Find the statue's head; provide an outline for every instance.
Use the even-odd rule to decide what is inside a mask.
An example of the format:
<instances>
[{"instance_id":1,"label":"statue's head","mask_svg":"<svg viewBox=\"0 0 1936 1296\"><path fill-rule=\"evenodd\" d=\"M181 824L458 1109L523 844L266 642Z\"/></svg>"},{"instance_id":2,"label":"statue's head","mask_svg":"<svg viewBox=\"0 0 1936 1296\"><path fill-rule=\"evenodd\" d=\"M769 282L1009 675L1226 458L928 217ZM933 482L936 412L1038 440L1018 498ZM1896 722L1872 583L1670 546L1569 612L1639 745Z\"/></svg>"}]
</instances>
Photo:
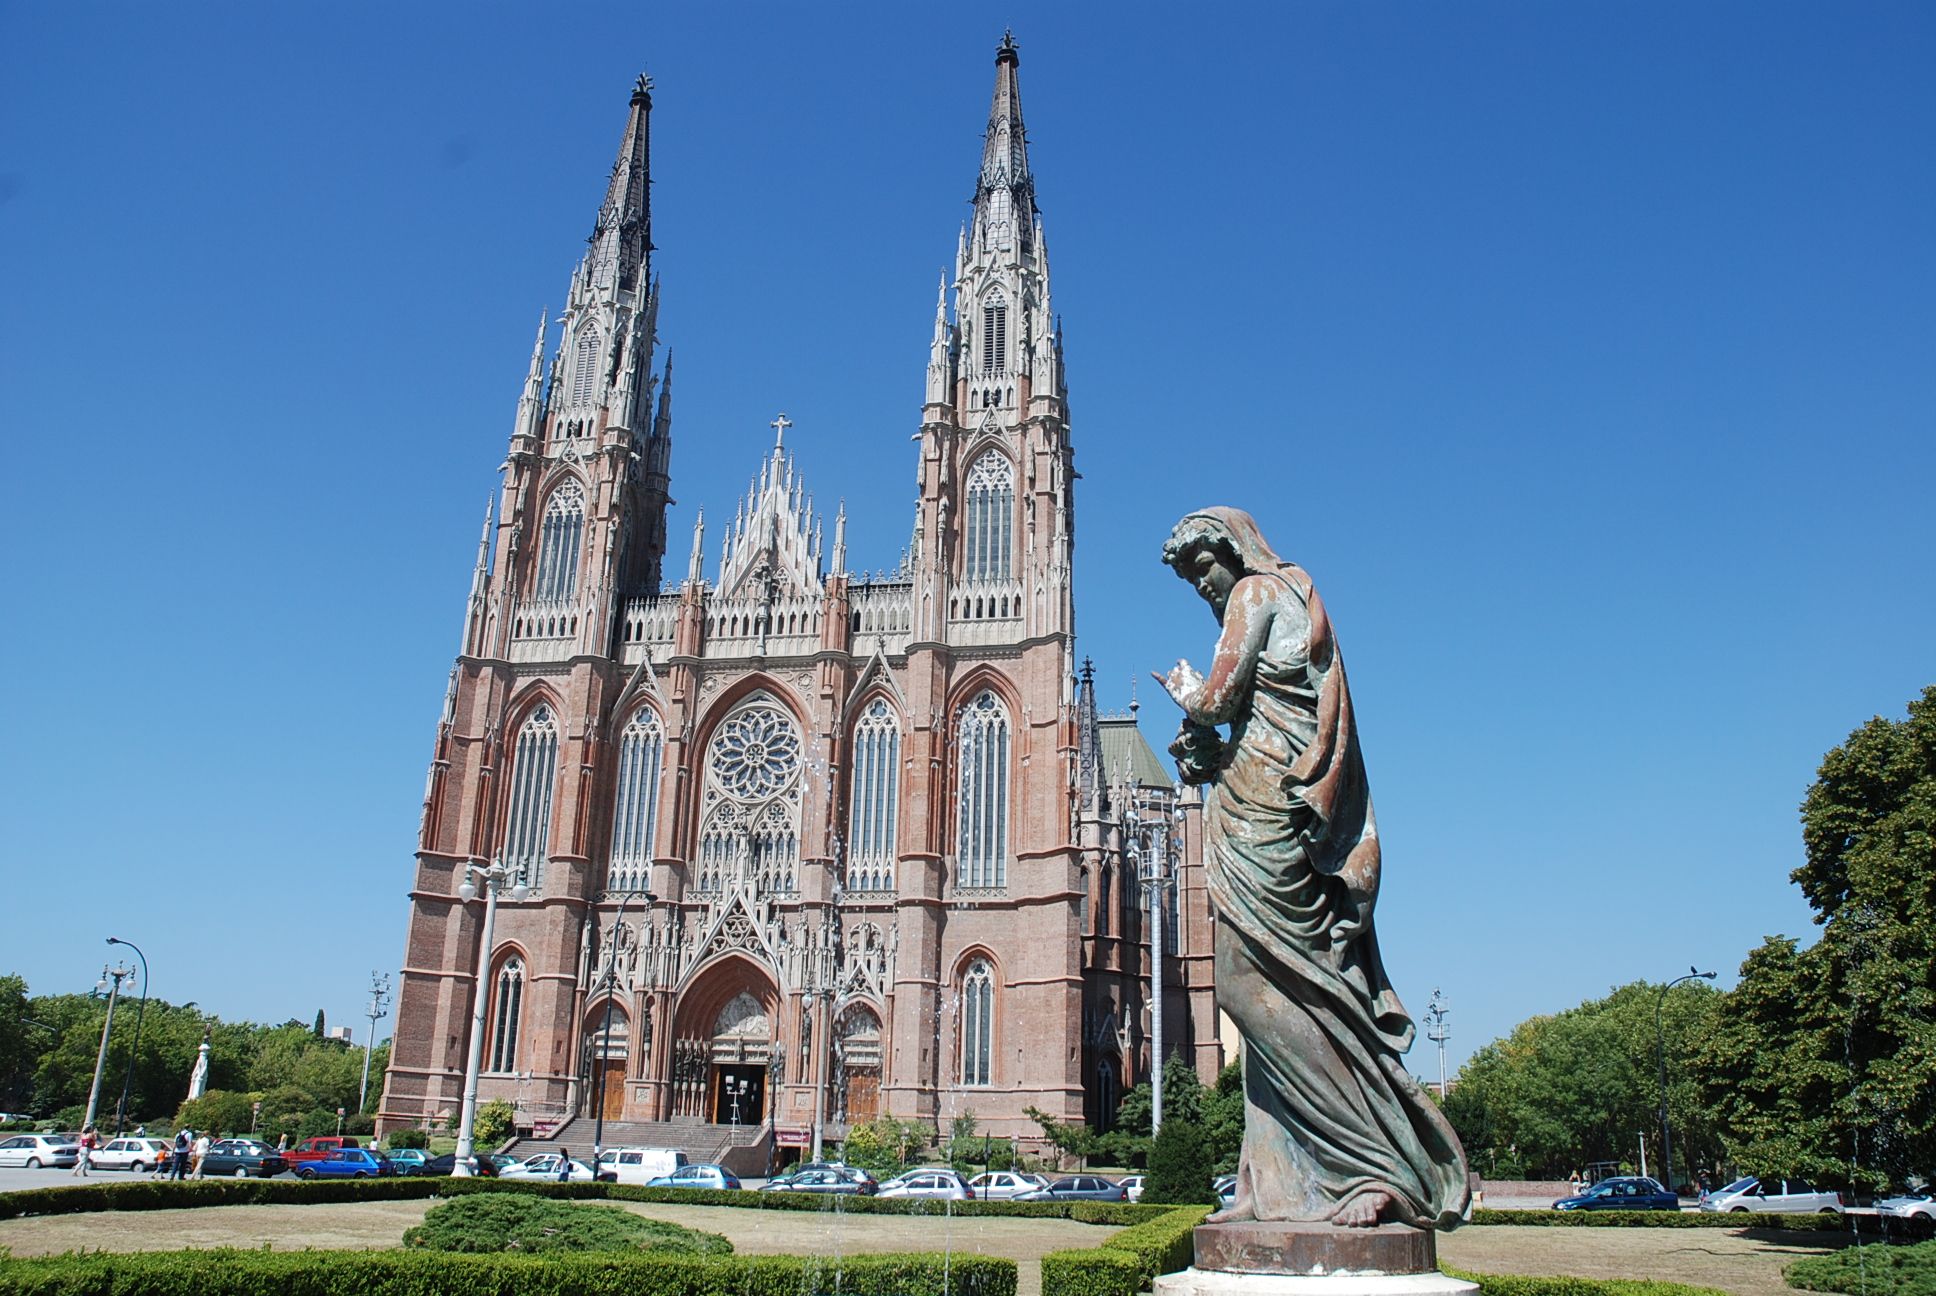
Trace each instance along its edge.
<instances>
[{"instance_id":1,"label":"statue's head","mask_svg":"<svg viewBox=\"0 0 1936 1296\"><path fill-rule=\"evenodd\" d=\"M1284 564L1263 539L1255 521L1244 511L1226 507L1214 507L1192 512L1177 523L1163 547L1163 561L1174 569L1178 576L1194 586L1221 618L1232 590L1245 575L1276 570Z\"/></svg>"}]
</instances>

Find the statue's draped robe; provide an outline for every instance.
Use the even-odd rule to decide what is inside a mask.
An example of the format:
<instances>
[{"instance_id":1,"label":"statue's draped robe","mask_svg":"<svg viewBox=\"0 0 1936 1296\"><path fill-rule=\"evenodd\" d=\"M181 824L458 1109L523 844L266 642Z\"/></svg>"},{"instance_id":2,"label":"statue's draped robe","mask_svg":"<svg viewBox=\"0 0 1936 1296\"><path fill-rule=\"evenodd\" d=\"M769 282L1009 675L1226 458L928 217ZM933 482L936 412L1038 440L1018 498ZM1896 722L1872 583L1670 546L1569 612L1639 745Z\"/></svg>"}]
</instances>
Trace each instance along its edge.
<instances>
[{"instance_id":1,"label":"statue's draped robe","mask_svg":"<svg viewBox=\"0 0 1936 1296\"><path fill-rule=\"evenodd\" d=\"M1371 917L1379 882L1379 845L1343 671L1321 602L1303 570L1275 558L1251 525L1235 534L1239 554L1273 589L1273 633L1253 661L1237 663L1236 688L1249 676L1249 703L1228 714L1232 696L1185 707L1194 722L1233 724L1223 766L1207 790L1205 824L1207 886L1218 915L1218 1000L1242 1032L1247 1110L1238 1192L1260 1220L1323 1221L1360 1194L1382 1191L1393 1199L1382 1218L1428 1227L1454 1227L1469 1201L1463 1153L1446 1119L1400 1062L1414 1030L1382 967ZM1246 650L1227 632L1218 655Z\"/></svg>"}]
</instances>

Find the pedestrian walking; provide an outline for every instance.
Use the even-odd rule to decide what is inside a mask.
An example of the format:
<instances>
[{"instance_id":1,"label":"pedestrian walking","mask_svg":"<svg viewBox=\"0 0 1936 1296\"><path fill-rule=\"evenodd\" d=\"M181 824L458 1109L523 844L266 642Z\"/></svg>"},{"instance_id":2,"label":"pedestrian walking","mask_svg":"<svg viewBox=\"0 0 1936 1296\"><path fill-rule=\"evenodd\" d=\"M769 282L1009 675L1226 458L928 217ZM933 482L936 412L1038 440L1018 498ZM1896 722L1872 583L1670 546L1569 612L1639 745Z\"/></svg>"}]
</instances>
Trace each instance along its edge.
<instances>
[{"instance_id":1,"label":"pedestrian walking","mask_svg":"<svg viewBox=\"0 0 1936 1296\"><path fill-rule=\"evenodd\" d=\"M99 1142L93 1124L87 1124L78 1138L78 1152L76 1162L69 1176L91 1177L90 1168L92 1153Z\"/></svg>"},{"instance_id":2,"label":"pedestrian walking","mask_svg":"<svg viewBox=\"0 0 1936 1296\"><path fill-rule=\"evenodd\" d=\"M192 1177L199 1180L203 1177L204 1161L211 1145L211 1141L206 1132L200 1132L195 1139L192 1148Z\"/></svg>"},{"instance_id":3,"label":"pedestrian walking","mask_svg":"<svg viewBox=\"0 0 1936 1296\"><path fill-rule=\"evenodd\" d=\"M279 1137L276 1149L277 1154L280 1155L287 1153L289 1137L285 1131Z\"/></svg>"},{"instance_id":4,"label":"pedestrian walking","mask_svg":"<svg viewBox=\"0 0 1936 1296\"><path fill-rule=\"evenodd\" d=\"M191 1131L184 1127L178 1131L173 1144L170 1177L177 1182L185 1179L191 1154L192 1144Z\"/></svg>"},{"instance_id":5,"label":"pedestrian walking","mask_svg":"<svg viewBox=\"0 0 1936 1296\"><path fill-rule=\"evenodd\" d=\"M569 1183L572 1165L569 1148L561 1148L561 1162L558 1175L558 1183Z\"/></svg>"}]
</instances>

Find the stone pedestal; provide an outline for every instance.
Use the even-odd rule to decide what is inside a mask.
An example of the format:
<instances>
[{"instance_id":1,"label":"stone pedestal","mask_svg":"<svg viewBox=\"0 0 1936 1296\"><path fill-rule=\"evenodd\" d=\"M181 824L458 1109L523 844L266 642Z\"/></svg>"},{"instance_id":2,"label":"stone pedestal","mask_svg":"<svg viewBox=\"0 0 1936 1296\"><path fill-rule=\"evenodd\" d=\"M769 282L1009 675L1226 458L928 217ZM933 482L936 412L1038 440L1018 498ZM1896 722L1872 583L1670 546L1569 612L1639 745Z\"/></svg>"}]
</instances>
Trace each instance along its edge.
<instances>
[{"instance_id":1,"label":"stone pedestal","mask_svg":"<svg viewBox=\"0 0 1936 1296\"><path fill-rule=\"evenodd\" d=\"M1437 1272L1435 1232L1388 1224L1370 1229L1347 1229L1325 1224L1247 1222L1200 1226L1195 1232L1195 1266L1185 1272L1161 1276L1154 1282L1154 1296L1472 1296L1477 1286Z\"/></svg>"}]
</instances>

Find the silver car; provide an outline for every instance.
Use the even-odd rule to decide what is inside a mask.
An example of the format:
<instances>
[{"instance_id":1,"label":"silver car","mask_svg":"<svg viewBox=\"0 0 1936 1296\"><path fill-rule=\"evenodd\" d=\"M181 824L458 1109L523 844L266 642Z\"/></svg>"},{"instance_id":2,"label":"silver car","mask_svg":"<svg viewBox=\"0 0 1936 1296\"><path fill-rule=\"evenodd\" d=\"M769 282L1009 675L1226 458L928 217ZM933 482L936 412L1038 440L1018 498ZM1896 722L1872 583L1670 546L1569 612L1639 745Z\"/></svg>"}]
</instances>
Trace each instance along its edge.
<instances>
[{"instance_id":1,"label":"silver car","mask_svg":"<svg viewBox=\"0 0 1936 1296\"><path fill-rule=\"evenodd\" d=\"M105 1170L129 1170L139 1173L160 1166L169 1156L169 1144L164 1140L146 1137L128 1137L115 1139L94 1150L90 1157L91 1168Z\"/></svg>"},{"instance_id":2,"label":"silver car","mask_svg":"<svg viewBox=\"0 0 1936 1296\"><path fill-rule=\"evenodd\" d=\"M1894 1195L1876 1200L1873 1206L1878 1215L1900 1218L1913 1218L1936 1219L1936 1196L1932 1196L1931 1186L1918 1189L1901 1189Z\"/></svg>"},{"instance_id":3,"label":"silver car","mask_svg":"<svg viewBox=\"0 0 1936 1296\"><path fill-rule=\"evenodd\" d=\"M959 1201L975 1200L977 1194L964 1178L951 1168L935 1167L906 1172L880 1185L876 1195L881 1198L908 1198Z\"/></svg>"},{"instance_id":4,"label":"silver car","mask_svg":"<svg viewBox=\"0 0 1936 1296\"><path fill-rule=\"evenodd\" d=\"M1008 1200L1022 1193L1034 1191L1047 1185L1047 1179L1043 1176L1010 1171L996 1172L991 1171L976 1176L968 1181L977 1200Z\"/></svg>"},{"instance_id":5,"label":"silver car","mask_svg":"<svg viewBox=\"0 0 1936 1296\"><path fill-rule=\"evenodd\" d=\"M1702 1195L1699 1201L1699 1210L1709 1212L1825 1213L1840 1214L1844 1208L1839 1192L1816 1190L1808 1181L1797 1179L1763 1178L1749 1176Z\"/></svg>"},{"instance_id":6,"label":"silver car","mask_svg":"<svg viewBox=\"0 0 1936 1296\"><path fill-rule=\"evenodd\" d=\"M77 1164L80 1146L69 1137L62 1135L29 1134L16 1136L0 1141L0 1166L22 1166L32 1169L45 1167L71 1168Z\"/></svg>"}]
</instances>

